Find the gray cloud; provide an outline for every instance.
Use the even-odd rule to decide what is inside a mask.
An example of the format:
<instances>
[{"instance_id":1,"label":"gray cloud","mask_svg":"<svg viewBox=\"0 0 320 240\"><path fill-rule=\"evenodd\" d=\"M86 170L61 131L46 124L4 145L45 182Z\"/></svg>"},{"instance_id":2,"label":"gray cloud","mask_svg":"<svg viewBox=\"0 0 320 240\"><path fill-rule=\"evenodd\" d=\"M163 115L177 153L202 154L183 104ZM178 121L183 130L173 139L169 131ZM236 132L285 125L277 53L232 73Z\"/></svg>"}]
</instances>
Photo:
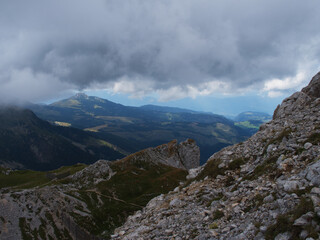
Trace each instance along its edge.
<instances>
[{"instance_id":1,"label":"gray cloud","mask_svg":"<svg viewBox=\"0 0 320 240\"><path fill-rule=\"evenodd\" d=\"M294 85L296 88L308 81L319 67L320 39L320 31L318 27L320 20L320 2L316 0L302 1L298 0L270 1L230 0L172 0L129 0L61 1L35 1L2 0L0 6L0 95L10 98L10 96L22 95L29 100L44 99L64 90L77 88L82 89L96 85L114 88L114 84L122 81L137 84L146 83L147 91L141 91L141 86L134 87L130 86L130 90L122 89L133 93L138 89L142 94L153 90L162 93L169 89L174 97L174 90L185 92L184 96L190 94L190 87L198 89L200 95L207 83L224 83L223 90L235 92L239 89L251 89L262 90L267 80L287 78L286 83L302 72L305 77ZM282 86L281 92L287 90Z\"/></svg>"}]
</instances>

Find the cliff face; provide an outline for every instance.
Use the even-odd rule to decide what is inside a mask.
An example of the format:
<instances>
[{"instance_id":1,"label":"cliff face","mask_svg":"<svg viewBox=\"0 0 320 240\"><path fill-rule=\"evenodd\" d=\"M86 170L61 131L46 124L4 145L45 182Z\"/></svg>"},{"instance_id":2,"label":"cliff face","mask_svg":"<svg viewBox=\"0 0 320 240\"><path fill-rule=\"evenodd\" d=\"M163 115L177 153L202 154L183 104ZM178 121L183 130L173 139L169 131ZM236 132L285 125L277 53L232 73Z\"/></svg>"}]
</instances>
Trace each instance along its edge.
<instances>
[{"instance_id":1,"label":"cliff face","mask_svg":"<svg viewBox=\"0 0 320 240\"><path fill-rule=\"evenodd\" d=\"M243 143L228 147L210 157L206 165L202 167L197 171L192 170L194 180L186 185L182 185L168 194L159 196L150 201L147 207L127 219L126 223L115 231L114 239L168 239L172 236L176 239L304 239L318 239L320 235L320 100L320 72L312 80L308 86L284 100L280 106L275 110L273 120L261 126L260 131Z\"/></svg>"}]
</instances>

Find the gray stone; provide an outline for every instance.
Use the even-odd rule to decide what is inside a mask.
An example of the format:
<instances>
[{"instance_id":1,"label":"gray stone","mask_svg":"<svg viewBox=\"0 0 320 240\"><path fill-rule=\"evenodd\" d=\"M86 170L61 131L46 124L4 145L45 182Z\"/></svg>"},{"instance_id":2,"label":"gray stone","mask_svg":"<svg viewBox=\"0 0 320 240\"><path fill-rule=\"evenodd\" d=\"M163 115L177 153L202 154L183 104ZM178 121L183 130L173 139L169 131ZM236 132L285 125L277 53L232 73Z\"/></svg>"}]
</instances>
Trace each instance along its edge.
<instances>
[{"instance_id":1,"label":"gray stone","mask_svg":"<svg viewBox=\"0 0 320 240\"><path fill-rule=\"evenodd\" d=\"M314 195L311 195L310 197L313 203L314 208L315 207L319 207L320 205L320 198Z\"/></svg>"},{"instance_id":2,"label":"gray stone","mask_svg":"<svg viewBox=\"0 0 320 240\"><path fill-rule=\"evenodd\" d=\"M293 225L296 226L304 226L309 225L312 220L312 219L314 215L314 213L313 212L309 212L303 215L299 218L295 220Z\"/></svg>"},{"instance_id":3,"label":"gray stone","mask_svg":"<svg viewBox=\"0 0 320 240\"><path fill-rule=\"evenodd\" d=\"M304 144L304 148L307 150L311 148L313 146L312 143L308 142Z\"/></svg>"},{"instance_id":4,"label":"gray stone","mask_svg":"<svg viewBox=\"0 0 320 240\"><path fill-rule=\"evenodd\" d=\"M199 167L195 168L189 169L188 174L186 178L187 179L192 179L196 178L201 171L202 169L202 167Z\"/></svg>"},{"instance_id":5,"label":"gray stone","mask_svg":"<svg viewBox=\"0 0 320 240\"><path fill-rule=\"evenodd\" d=\"M292 158L287 158L285 159L281 162L279 162L278 167L279 169L283 170L287 170L293 167L291 166L294 166L294 162Z\"/></svg>"},{"instance_id":6,"label":"gray stone","mask_svg":"<svg viewBox=\"0 0 320 240\"><path fill-rule=\"evenodd\" d=\"M292 181L285 181L283 185L284 190L287 192L291 192L296 190L299 189L300 185L301 187L301 183L299 181L295 180L290 180Z\"/></svg>"},{"instance_id":7,"label":"gray stone","mask_svg":"<svg viewBox=\"0 0 320 240\"><path fill-rule=\"evenodd\" d=\"M301 239L306 239L309 234L308 231L304 230L302 231L301 231L300 235L299 235Z\"/></svg>"},{"instance_id":8,"label":"gray stone","mask_svg":"<svg viewBox=\"0 0 320 240\"><path fill-rule=\"evenodd\" d=\"M320 195L320 188L316 187L312 188L310 193L313 194L315 194Z\"/></svg>"},{"instance_id":9,"label":"gray stone","mask_svg":"<svg viewBox=\"0 0 320 240\"><path fill-rule=\"evenodd\" d=\"M268 203L269 203L274 201L274 198L271 194L267 196L263 199L263 202Z\"/></svg>"},{"instance_id":10,"label":"gray stone","mask_svg":"<svg viewBox=\"0 0 320 240\"><path fill-rule=\"evenodd\" d=\"M271 144L270 144L267 149L267 153L270 153L276 150L277 148L275 145Z\"/></svg>"},{"instance_id":11,"label":"gray stone","mask_svg":"<svg viewBox=\"0 0 320 240\"><path fill-rule=\"evenodd\" d=\"M289 240L291 237L291 233L287 232L283 233L281 233L276 236L274 240Z\"/></svg>"},{"instance_id":12,"label":"gray stone","mask_svg":"<svg viewBox=\"0 0 320 240\"><path fill-rule=\"evenodd\" d=\"M170 204L170 207L176 207L180 205L181 205L181 201L178 199L176 198L171 201L170 202L169 206Z\"/></svg>"},{"instance_id":13,"label":"gray stone","mask_svg":"<svg viewBox=\"0 0 320 240\"><path fill-rule=\"evenodd\" d=\"M312 184L316 186L320 186L320 161L318 161L308 167L306 170L306 179L308 179Z\"/></svg>"}]
</instances>

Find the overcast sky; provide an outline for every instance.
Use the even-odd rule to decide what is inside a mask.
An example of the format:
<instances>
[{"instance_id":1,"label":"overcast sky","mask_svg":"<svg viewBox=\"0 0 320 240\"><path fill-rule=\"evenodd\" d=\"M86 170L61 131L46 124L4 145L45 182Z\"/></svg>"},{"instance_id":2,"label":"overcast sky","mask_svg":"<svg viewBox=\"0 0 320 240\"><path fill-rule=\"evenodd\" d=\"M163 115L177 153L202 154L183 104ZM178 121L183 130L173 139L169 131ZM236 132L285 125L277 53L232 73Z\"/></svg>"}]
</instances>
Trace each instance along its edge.
<instances>
[{"instance_id":1,"label":"overcast sky","mask_svg":"<svg viewBox=\"0 0 320 240\"><path fill-rule=\"evenodd\" d=\"M134 98L147 103L151 97L153 103L162 102L169 104L173 101L192 99L196 102L200 99L231 98L253 96L275 102L307 84L313 75L320 71L320 0L264 0L98 0L86 1L70 0L0 0L0 100L22 99L32 101L44 101L65 96L79 90L93 92L98 89L105 91L108 95Z\"/></svg>"}]
</instances>

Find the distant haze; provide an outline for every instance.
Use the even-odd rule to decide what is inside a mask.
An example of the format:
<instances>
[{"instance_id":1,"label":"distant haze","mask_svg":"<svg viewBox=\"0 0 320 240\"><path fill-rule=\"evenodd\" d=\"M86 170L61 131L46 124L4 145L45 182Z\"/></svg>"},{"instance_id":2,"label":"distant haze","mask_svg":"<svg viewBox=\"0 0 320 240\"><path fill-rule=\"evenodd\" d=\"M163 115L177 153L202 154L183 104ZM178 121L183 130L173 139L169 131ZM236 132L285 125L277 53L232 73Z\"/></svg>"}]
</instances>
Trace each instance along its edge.
<instances>
[{"instance_id":1,"label":"distant haze","mask_svg":"<svg viewBox=\"0 0 320 240\"><path fill-rule=\"evenodd\" d=\"M145 104L163 102L168 106L174 101L192 102L196 108L206 111L213 111L220 101L213 99L237 99L240 108L248 97L253 99L253 105L245 110L270 110L284 97L306 85L313 75L320 71L320 29L318 25L320 21L320 2L316 0L251 1L247 0L153 0L110 0L78 1L72 0L36 1L0 0L0 97L1 101L24 100L40 102L71 95L78 90L94 92L98 89L112 96L119 94L124 102L133 98ZM212 104L205 107L200 104Z\"/></svg>"}]
</instances>

